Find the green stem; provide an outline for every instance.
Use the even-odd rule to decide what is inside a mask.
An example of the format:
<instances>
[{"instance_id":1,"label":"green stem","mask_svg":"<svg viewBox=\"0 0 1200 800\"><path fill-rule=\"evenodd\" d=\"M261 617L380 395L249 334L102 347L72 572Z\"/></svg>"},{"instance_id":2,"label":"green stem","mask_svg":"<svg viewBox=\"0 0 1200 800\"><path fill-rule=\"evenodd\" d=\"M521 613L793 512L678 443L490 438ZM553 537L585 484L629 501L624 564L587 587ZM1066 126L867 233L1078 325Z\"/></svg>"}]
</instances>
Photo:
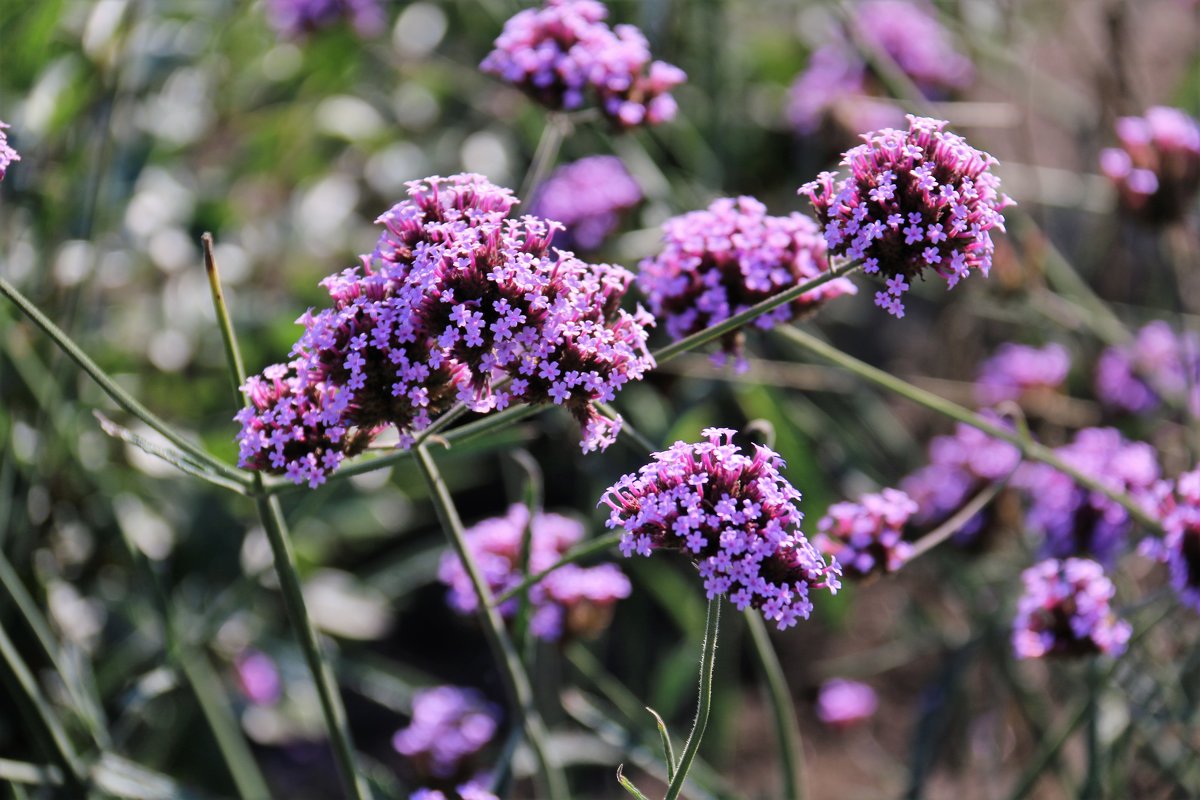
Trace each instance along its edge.
<instances>
[{"instance_id":1,"label":"green stem","mask_svg":"<svg viewBox=\"0 0 1200 800\"><path fill-rule=\"evenodd\" d=\"M951 537L957 532L999 494L1011 477L1011 474L1003 480L996 481L985 487L956 512L936 528L923 536L914 543L909 555L908 562L928 552Z\"/></svg>"},{"instance_id":2,"label":"green stem","mask_svg":"<svg viewBox=\"0 0 1200 800\"><path fill-rule=\"evenodd\" d=\"M440 522L449 541L465 569L474 589L478 603L477 611L488 643L499 666L512 707L520 717L537 765L538 790L543 796L555 800L569 797L565 777L557 766L550 762L545 742L546 733L542 720L533 705L532 687L515 647L494 604L494 598L466 542L463 526L450 492L426 446L418 445L415 449L416 458L428 485Z\"/></svg>"},{"instance_id":3,"label":"green stem","mask_svg":"<svg viewBox=\"0 0 1200 800\"><path fill-rule=\"evenodd\" d=\"M677 800L693 761L697 754L706 728L711 706L711 694L718 636L721 597L717 596L708 600L705 637L702 646L698 704L694 724L680 759L677 770L665 796L664 800Z\"/></svg>"},{"instance_id":4,"label":"green stem","mask_svg":"<svg viewBox=\"0 0 1200 800\"><path fill-rule=\"evenodd\" d=\"M857 359L810 334L792 326L780 326L774 330L783 338L889 391L945 416L978 429L991 436L1014 445L1024 458L1046 464L1069 476L1081 486L1103 495L1122 506L1132 517L1149 529L1160 530L1160 524L1133 499L1063 461L1052 449L1034 441L1026 434L1010 430L988 420L964 407L938 396Z\"/></svg>"},{"instance_id":5,"label":"green stem","mask_svg":"<svg viewBox=\"0 0 1200 800\"><path fill-rule=\"evenodd\" d=\"M547 115L544 127L529 167L522 182L518 198L526 203L531 202L532 194L544 180L556 160L562 144L572 124L563 114L552 112Z\"/></svg>"},{"instance_id":6,"label":"green stem","mask_svg":"<svg viewBox=\"0 0 1200 800\"><path fill-rule=\"evenodd\" d=\"M801 800L805 796L804 785L804 760L799 723L795 713L795 709L780 662L771 642L767 628L760 614L751 610L745 616L750 632L756 658L765 677L780 755L783 797L789 800Z\"/></svg>"},{"instance_id":7,"label":"green stem","mask_svg":"<svg viewBox=\"0 0 1200 800\"><path fill-rule=\"evenodd\" d=\"M567 552L554 564L532 575L528 575L517 584L494 598L494 604L499 605L523 593L542 580L551 573L565 565L577 562L604 551L619 544L623 532L615 532L600 536L576 546Z\"/></svg>"}]
</instances>

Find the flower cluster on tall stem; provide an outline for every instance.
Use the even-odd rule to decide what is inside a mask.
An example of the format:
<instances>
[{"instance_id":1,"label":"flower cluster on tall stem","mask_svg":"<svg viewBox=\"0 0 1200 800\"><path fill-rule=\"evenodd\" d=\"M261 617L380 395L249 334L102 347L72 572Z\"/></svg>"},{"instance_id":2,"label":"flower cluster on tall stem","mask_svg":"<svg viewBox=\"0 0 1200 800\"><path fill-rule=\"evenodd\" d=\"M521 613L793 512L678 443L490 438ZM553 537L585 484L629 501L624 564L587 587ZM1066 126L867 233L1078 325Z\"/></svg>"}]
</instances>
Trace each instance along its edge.
<instances>
[{"instance_id":1,"label":"flower cluster on tall stem","mask_svg":"<svg viewBox=\"0 0 1200 800\"><path fill-rule=\"evenodd\" d=\"M995 354L980 365L975 385L975 395L978 402L989 406L1007 400L1016 401L1026 394L1057 391L1067 379L1071 366L1070 354L1062 345L1052 343L1040 348L1008 342L1000 346Z\"/></svg>"},{"instance_id":2,"label":"flower cluster on tall stem","mask_svg":"<svg viewBox=\"0 0 1200 800\"><path fill-rule=\"evenodd\" d=\"M632 208L643 200L642 190L617 156L600 155L586 157L558 168L535 192L530 209L534 215L564 223L565 229L562 236L556 238L564 249L595 250L618 226L622 212Z\"/></svg>"},{"instance_id":3,"label":"flower cluster on tall stem","mask_svg":"<svg viewBox=\"0 0 1200 800\"><path fill-rule=\"evenodd\" d=\"M1117 618L1110 605L1116 591L1100 564L1088 559L1070 558L1063 560L1047 559L1023 571L1024 589L1013 624L1012 642L1016 658L1025 659L1052 656L1076 656L1092 654L1120 655L1125 649L1131 634L1130 623Z\"/></svg>"},{"instance_id":4,"label":"flower cluster on tall stem","mask_svg":"<svg viewBox=\"0 0 1200 800\"><path fill-rule=\"evenodd\" d=\"M1111 179L1116 187L1121 208L1145 222L1164 223L1178 220L1193 206L1200 183L1200 122L1181 109L1158 106L1148 109L1142 117L1122 117L1116 121L1116 133L1121 147L1104 149L1100 155L1100 170Z\"/></svg>"},{"instance_id":5,"label":"flower cluster on tall stem","mask_svg":"<svg viewBox=\"0 0 1200 800\"><path fill-rule=\"evenodd\" d=\"M886 487L882 492L865 494L856 502L842 502L833 504L818 524L818 532L812 541L818 550L836 560L841 566L845 577L863 578L873 574L894 572L899 570L911 555L912 546L903 539L904 530L912 515L918 511L918 505L902 491Z\"/></svg>"},{"instance_id":6,"label":"flower cluster on tall stem","mask_svg":"<svg viewBox=\"0 0 1200 800\"><path fill-rule=\"evenodd\" d=\"M386 15L378 0L267 0L266 9L269 21L282 38L297 39L345 20L349 21L357 33L362 36L370 36L380 33L386 25Z\"/></svg>"},{"instance_id":7,"label":"flower cluster on tall stem","mask_svg":"<svg viewBox=\"0 0 1200 800\"><path fill-rule=\"evenodd\" d=\"M1164 400L1174 401L1187 408L1193 416L1200 416L1200 338L1193 332L1176 333L1167 322L1159 320L1151 322L1140 329L1131 341L1107 348L1097 360L1094 379L1097 397L1108 408L1136 415L1152 412L1161 406Z\"/></svg>"}]
</instances>

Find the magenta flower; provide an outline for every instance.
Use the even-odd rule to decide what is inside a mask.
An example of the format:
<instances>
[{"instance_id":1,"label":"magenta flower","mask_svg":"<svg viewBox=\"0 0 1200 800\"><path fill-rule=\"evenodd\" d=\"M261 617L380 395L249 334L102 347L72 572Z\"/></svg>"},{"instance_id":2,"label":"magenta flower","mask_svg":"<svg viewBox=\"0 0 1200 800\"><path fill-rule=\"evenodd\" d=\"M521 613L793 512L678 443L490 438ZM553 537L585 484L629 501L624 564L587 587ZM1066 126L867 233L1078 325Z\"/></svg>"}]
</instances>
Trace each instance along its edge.
<instances>
[{"instance_id":1,"label":"magenta flower","mask_svg":"<svg viewBox=\"0 0 1200 800\"><path fill-rule=\"evenodd\" d=\"M1094 379L1097 397L1107 407L1133 414L1144 414L1157 410L1165 397L1184 403L1193 416L1200 416L1200 338L1190 331L1178 335L1165 321L1154 321L1141 328L1131 342L1106 349L1097 361Z\"/></svg>"},{"instance_id":2,"label":"magenta flower","mask_svg":"<svg viewBox=\"0 0 1200 800\"><path fill-rule=\"evenodd\" d=\"M590 567L568 564L557 569L529 589L532 611L530 630L542 640L557 641L565 635L584 636L596 633L606 625L615 601L629 596L632 584L616 565L606 564ZM520 570L521 547L529 524L529 509L521 504L513 504L506 516L486 519L465 531L467 544L493 594L499 595L518 585L527 575ZM565 552L584 539L585 529L578 521L554 513L540 513L533 519L529 557L529 574L540 573L557 563ZM439 579L449 587L448 602L460 614L472 614L478 609L478 601L465 569L455 553L447 553L440 562ZM502 616L509 619L517 612L518 600L514 598L499 607Z\"/></svg>"},{"instance_id":3,"label":"magenta flower","mask_svg":"<svg viewBox=\"0 0 1200 800\"><path fill-rule=\"evenodd\" d=\"M408 726L397 731L392 740L393 749L409 758L418 774L441 780L461 779L464 774L469 774L472 759L491 742L498 728L499 709L484 698L478 691L451 686L440 686L415 692L412 703L412 718Z\"/></svg>"},{"instance_id":4,"label":"magenta flower","mask_svg":"<svg viewBox=\"0 0 1200 800\"><path fill-rule=\"evenodd\" d=\"M1149 108L1143 117L1122 117L1116 121L1116 133L1120 143L1120 148L1107 148L1100 153L1100 169L1116 185L1121 206L1127 212L1145 221L1163 223L1179 219L1191 208L1200 185L1200 123L1185 112L1176 108L1158 106Z\"/></svg>"},{"instance_id":5,"label":"magenta flower","mask_svg":"<svg viewBox=\"0 0 1200 800\"><path fill-rule=\"evenodd\" d=\"M622 212L635 207L643 198L642 191L617 156L590 156L560 167L538 189L531 203L531 214L560 222L566 227L562 237L556 237L564 249L595 250L617 228Z\"/></svg>"},{"instance_id":6,"label":"magenta flower","mask_svg":"<svg viewBox=\"0 0 1200 800\"><path fill-rule=\"evenodd\" d=\"M932 270L952 287L973 271L989 273L994 247L989 231L1005 229L1001 211L1012 202L999 191L999 180L990 170L997 162L989 155L973 148L961 137L943 130L946 122L909 115L909 130L885 129L863 135L864 143L844 154L843 164L850 168L850 175L835 184L836 174L825 172L799 190L813 202L830 253L863 262L865 272L886 278L886 290L876 294L876 304L899 318L905 313L902 298L912 279Z\"/></svg>"},{"instance_id":7,"label":"magenta flower","mask_svg":"<svg viewBox=\"0 0 1200 800\"><path fill-rule=\"evenodd\" d=\"M664 320L668 335L676 340L720 322L780 292L830 271L825 245L813 220L797 213L784 217L769 216L764 205L751 197L716 199L707 209L672 218L663 224L664 249L658 256L642 261L638 280L656 318ZM756 327L767 329L812 310L826 300L857 291L849 280L840 278L823 285L755 320ZM732 333L723 338L719 362L727 355L741 356L741 333Z\"/></svg>"},{"instance_id":8,"label":"magenta flower","mask_svg":"<svg viewBox=\"0 0 1200 800\"><path fill-rule=\"evenodd\" d=\"M235 660L236 678L238 686L249 701L255 705L270 706L278 702L282 695L282 683L278 669L273 659L261 651L251 648L239 654Z\"/></svg>"},{"instance_id":9,"label":"magenta flower","mask_svg":"<svg viewBox=\"0 0 1200 800\"><path fill-rule=\"evenodd\" d=\"M302 38L323 28L329 27L344 19L349 21L360 36L373 36L381 32L386 25L386 17L378 0L267 0L267 12L269 21L281 37L292 39Z\"/></svg>"},{"instance_id":10,"label":"magenta flower","mask_svg":"<svg viewBox=\"0 0 1200 800\"><path fill-rule=\"evenodd\" d=\"M899 570L911 555L912 546L903 539L903 532L911 516L919 510L917 504L903 492L886 487L881 493L869 493L862 496L858 502L841 502L832 505L818 524L818 533L812 540L817 549L840 564L846 577L862 578L879 573L891 573Z\"/></svg>"},{"instance_id":11,"label":"magenta flower","mask_svg":"<svg viewBox=\"0 0 1200 800\"><path fill-rule=\"evenodd\" d=\"M1117 618L1110 605L1116 590L1099 563L1087 559L1070 558L1063 560L1047 559L1023 571L1024 592L1019 601L1012 636L1015 655L1018 659L1096 654L1119 656L1126 648L1131 632L1129 623Z\"/></svg>"},{"instance_id":12,"label":"magenta flower","mask_svg":"<svg viewBox=\"0 0 1200 800\"><path fill-rule=\"evenodd\" d=\"M611 29L605 21L608 12L603 3L592 0L548 0L543 7L522 10L507 21L491 52L482 62L481 69L516 86L551 110L574 110L584 107L590 97L613 124L620 128L659 124L673 119L678 108L669 91L686 80L683 70L661 61L652 61L648 43L637 27L622 24Z\"/></svg>"},{"instance_id":13,"label":"magenta flower","mask_svg":"<svg viewBox=\"0 0 1200 800\"><path fill-rule=\"evenodd\" d=\"M469 782L458 786L449 796L442 790L422 788L411 794L409 800L500 800L497 796L474 783Z\"/></svg>"},{"instance_id":14,"label":"magenta flower","mask_svg":"<svg viewBox=\"0 0 1200 800\"><path fill-rule=\"evenodd\" d=\"M848 728L870 719L876 712L878 705L877 696L873 689L864 683L839 678L826 681L820 688L816 704L816 714L824 724L837 728Z\"/></svg>"},{"instance_id":15,"label":"magenta flower","mask_svg":"<svg viewBox=\"0 0 1200 800\"><path fill-rule=\"evenodd\" d=\"M710 428L703 432L708 441L696 444L678 442L666 451L653 454L653 462L642 467L637 474L625 474L600 499L612 509L607 526L625 529L620 548L624 556L649 555L656 549L684 552L697 566L709 598L727 594L740 611L754 606L783 630L809 617L812 609L811 590L824 588L835 594L840 585L838 563L828 563L798 529L802 516L796 506L801 494L781 476L782 459L768 448L758 445L752 458L731 442L733 430Z\"/></svg>"},{"instance_id":16,"label":"magenta flower","mask_svg":"<svg viewBox=\"0 0 1200 800\"><path fill-rule=\"evenodd\" d=\"M22 160L16 150L9 145L5 130L12 127L0 120L0 181L5 177L8 168L11 163Z\"/></svg>"},{"instance_id":17,"label":"magenta flower","mask_svg":"<svg viewBox=\"0 0 1200 800\"><path fill-rule=\"evenodd\" d=\"M1040 348L1012 343L1005 343L999 347L995 355L983 362L979 368L975 386L975 397L980 404L991 405L1007 400L1017 401L1023 394L1041 391L1057 391L1065 383L1071 367L1070 355L1063 345L1052 343Z\"/></svg>"},{"instance_id":18,"label":"magenta flower","mask_svg":"<svg viewBox=\"0 0 1200 800\"><path fill-rule=\"evenodd\" d=\"M1200 613L1200 468L1179 476L1173 485L1165 482L1158 492L1158 509L1165 533L1161 540L1150 538L1143 541L1139 549L1145 555L1165 563L1168 567L1171 584L1184 604Z\"/></svg>"}]
</instances>

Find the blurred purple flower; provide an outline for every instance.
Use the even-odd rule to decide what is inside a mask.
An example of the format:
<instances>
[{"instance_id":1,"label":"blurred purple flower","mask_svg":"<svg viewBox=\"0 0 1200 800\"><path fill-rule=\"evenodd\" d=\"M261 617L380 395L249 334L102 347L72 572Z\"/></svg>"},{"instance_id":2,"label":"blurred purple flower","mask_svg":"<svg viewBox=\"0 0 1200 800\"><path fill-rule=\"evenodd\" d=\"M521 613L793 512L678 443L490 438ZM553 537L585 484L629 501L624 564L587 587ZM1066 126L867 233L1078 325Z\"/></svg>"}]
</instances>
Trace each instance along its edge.
<instances>
[{"instance_id":1,"label":"blurred purple flower","mask_svg":"<svg viewBox=\"0 0 1200 800\"><path fill-rule=\"evenodd\" d=\"M397 731L392 740L393 748L400 754L408 757L420 774L439 779L452 779L466 772L470 760L490 742L498 729L499 709L484 698L478 691L451 686L441 686L416 692L412 704L412 719L408 726Z\"/></svg>"},{"instance_id":2,"label":"blurred purple flower","mask_svg":"<svg viewBox=\"0 0 1200 800\"><path fill-rule=\"evenodd\" d=\"M1170 222L1181 218L1192 205L1200 186L1200 122L1178 108L1157 106L1146 110L1144 117L1123 117L1118 119L1115 128L1121 147L1104 149L1100 155L1100 170L1116 184L1120 205L1128 212L1148 222Z\"/></svg>"},{"instance_id":3,"label":"blurred purple flower","mask_svg":"<svg viewBox=\"0 0 1200 800\"><path fill-rule=\"evenodd\" d=\"M995 355L983 362L978 371L975 387L975 395L978 402L985 405L991 405L1007 400L1018 400L1024 393L1041 390L1056 391L1064 384L1070 371L1071 361L1068 351L1061 345L1052 343L1040 348L1012 343L1005 343L999 347Z\"/></svg>"},{"instance_id":4,"label":"blurred purple flower","mask_svg":"<svg viewBox=\"0 0 1200 800\"><path fill-rule=\"evenodd\" d=\"M1097 361L1095 375L1095 387L1098 399L1106 406L1133 414L1143 414L1158 409L1164 396L1185 402L1192 416L1200 416L1200 338L1190 331L1177 335L1165 321L1153 321L1139 330L1133 341L1106 349Z\"/></svg>"},{"instance_id":5,"label":"blurred purple flower","mask_svg":"<svg viewBox=\"0 0 1200 800\"><path fill-rule=\"evenodd\" d=\"M256 705L273 705L278 702L282 695L282 685L279 672L274 660L261 651L254 649L247 649L235 658L235 667L238 686L250 702Z\"/></svg>"},{"instance_id":6,"label":"blurred purple flower","mask_svg":"<svg viewBox=\"0 0 1200 800\"><path fill-rule=\"evenodd\" d=\"M665 320L667 335L676 340L725 320L759 302L829 271L826 249L815 222L797 212L785 217L768 216L764 205L750 196L716 199L706 210L694 211L668 220L662 225L664 245L660 254L641 263L638 281L656 317ZM753 325L765 330L794 318L831 298L857 291L848 279L837 278L758 318ZM722 352L715 356L719 363L727 355L741 356L741 333L736 331L722 338Z\"/></svg>"},{"instance_id":7,"label":"blurred purple flower","mask_svg":"<svg viewBox=\"0 0 1200 800\"><path fill-rule=\"evenodd\" d=\"M11 163L22 160L16 150L9 145L5 130L11 127L0 119L0 181L5 177L8 168Z\"/></svg>"},{"instance_id":8,"label":"blurred purple flower","mask_svg":"<svg viewBox=\"0 0 1200 800\"><path fill-rule=\"evenodd\" d=\"M858 502L841 502L832 505L818 524L818 533L813 539L813 545L841 565L844 576L861 578L878 573L891 573L900 569L910 556L912 548L908 542L903 541L903 531L911 516L919 510L917 504L902 491L886 487L881 493L869 493L862 496Z\"/></svg>"},{"instance_id":9,"label":"blurred purple flower","mask_svg":"<svg viewBox=\"0 0 1200 800\"><path fill-rule=\"evenodd\" d=\"M455 792L448 796L441 790L424 788L419 789L410 796L409 800L500 800L496 795L473 783L467 783L456 787Z\"/></svg>"},{"instance_id":10,"label":"blurred purple flower","mask_svg":"<svg viewBox=\"0 0 1200 800\"><path fill-rule=\"evenodd\" d=\"M876 293L876 304L899 318L904 315L903 295L910 287L909 281L932 269L952 287L974 269L988 275L994 248L990 233L991 229L1005 230L1001 211L1012 202L999 191L999 179L990 171L996 159L970 146L962 137L943 130L946 122L909 115L909 130L885 129L863 135L864 143L844 154L843 163L850 168L850 176L835 184L836 174L825 172L798 190L813 202L830 253L864 263L864 272L886 278L886 290Z\"/></svg>"},{"instance_id":11,"label":"blurred purple flower","mask_svg":"<svg viewBox=\"0 0 1200 800\"><path fill-rule=\"evenodd\" d=\"M1173 483L1164 482L1159 488L1158 509L1165 533L1162 539L1149 538L1143 541L1139 549L1145 555L1165 563L1168 567L1171 583L1182 603L1200 613L1200 468L1180 475Z\"/></svg>"},{"instance_id":12,"label":"blurred purple flower","mask_svg":"<svg viewBox=\"0 0 1200 800\"><path fill-rule=\"evenodd\" d=\"M1110 605L1116 590L1099 563L1087 559L1070 558L1063 560L1047 559L1023 571L1024 592L1019 601L1013 628L1012 641L1016 657L1022 659L1050 656L1073 656L1099 653L1114 656L1124 652L1131 633L1130 623L1116 617Z\"/></svg>"},{"instance_id":13,"label":"blurred purple flower","mask_svg":"<svg viewBox=\"0 0 1200 800\"><path fill-rule=\"evenodd\" d=\"M528 590L532 606L531 631L542 640L557 641L566 634L585 635L594 633L607 622L608 614L616 601L629 596L632 584L615 564L606 564L590 567L568 564L557 569ZM505 516L483 520L465 532L467 544L492 592L498 595L518 585L527 575L519 569L522 543L529 525L529 510L524 504L513 504ZM554 513L540 513L533 519L529 557L529 574L535 574L554 566L566 551L583 540L586 531L578 521ZM453 553L446 553L441 562L438 578L450 587L448 602L460 614L473 614L478 606L477 598L461 560ZM515 597L498 607L503 617L510 618L516 613L519 603Z\"/></svg>"},{"instance_id":14,"label":"blurred purple flower","mask_svg":"<svg viewBox=\"0 0 1200 800\"><path fill-rule=\"evenodd\" d=\"M358 34L363 37L377 35L386 27L386 16L378 0L267 0L268 19L282 38L297 39L335 24L344 19L348 19Z\"/></svg>"},{"instance_id":15,"label":"blurred purple flower","mask_svg":"<svg viewBox=\"0 0 1200 800\"><path fill-rule=\"evenodd\" d=\"M865 721L875 714L878 704L876 693L870 686L860 682L837 678L825 682L820 688L816 704L816 713L819 719L827 725L839 728L850 727Z\"/></svg>"},{"instance_id":16,"label":"blurred purple flower","mask_svg":"<svg viewBox=\"0 0 1200 800\"><path fill-rule=\"evenodd\" d=\"M565 230L556 244L565 249L593 250L599 247L619 224L621 212L635 207L643 198L641 189L617 156L589 156L558 168L537 191L531 203L530 214L563 223Z\"/></svg>"},{"instance_id":17,"label":"blurred purple flower","mask_svg":"<svg viewBox=\"0 0 1200 800\"><path fill-rule=\"evenodd\" d=\"M625 529L620 546L623 555L650 555L655 549L681 551L696 563L709 598L727 594L740 611L752 606L783 630L810 616L812 608L810 590L824 588L835 594L840 585L838 564L827 562L798 529L802 515L795 506L801 494L779 474L784 462L772 450L757 444L752 459L732 443L733 430L710 428L702 432L708 441L696 444L678 442L665 452L653 453L653 462L642 467L637 474L625 474L600 499L612 509L607 526Z\"/></svg>"}]
</instances>

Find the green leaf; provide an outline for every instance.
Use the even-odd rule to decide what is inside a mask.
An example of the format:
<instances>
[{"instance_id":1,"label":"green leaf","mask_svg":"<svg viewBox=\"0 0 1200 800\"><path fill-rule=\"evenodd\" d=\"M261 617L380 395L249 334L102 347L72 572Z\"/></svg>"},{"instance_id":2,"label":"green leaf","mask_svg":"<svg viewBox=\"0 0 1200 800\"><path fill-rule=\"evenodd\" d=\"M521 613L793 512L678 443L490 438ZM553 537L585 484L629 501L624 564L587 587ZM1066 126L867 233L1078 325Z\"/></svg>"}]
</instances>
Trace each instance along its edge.
<instances>
[{"instance_id":1,"label":"green leaf","mask_svg":"<svg viewBox=\"0 0 1200 800\"><path fill-rule=\"evenodd\" d=\"M647 706L646 710L655 718L656 724L662 744L664 756L667 768L668 780L673 780L676 767L676 761L670 735L665 723L660 715L652 708Z\"/></svg>"},{"instance_id":2,"label":"green leaf","mask_svg":"<svg viewBox=\"0 0 1200 800\"><path fill-rule=\"evenodd\" d=\"M616 773L617 779L621 786L631 795L639 800L648 800L648 798L627 778L622 774L623 764L618 766Z\"/></svg>"}]
</instances>

